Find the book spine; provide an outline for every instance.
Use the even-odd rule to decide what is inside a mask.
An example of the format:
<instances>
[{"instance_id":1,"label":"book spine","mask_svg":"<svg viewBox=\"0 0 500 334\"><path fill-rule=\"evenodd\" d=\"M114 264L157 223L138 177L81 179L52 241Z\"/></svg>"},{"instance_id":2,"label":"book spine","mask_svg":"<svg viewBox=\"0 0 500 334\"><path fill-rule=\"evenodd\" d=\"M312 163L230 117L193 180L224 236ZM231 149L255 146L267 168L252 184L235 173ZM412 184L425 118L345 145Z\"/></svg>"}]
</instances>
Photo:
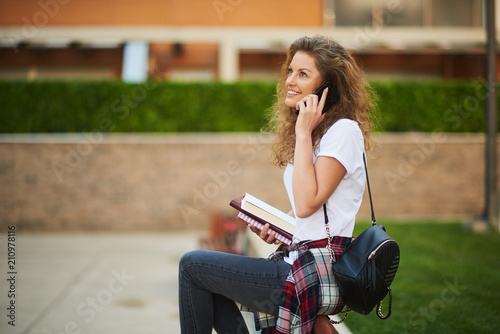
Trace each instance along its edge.
<instances>
[{"instance_id":1,"label":"book spine","mask_svg":"<svg viewBox=\"0 0 500 334\"><path fill-rule=\"evenodd\" d=\"M237 216L240 219L244 221L250 225L254 226L260 230L264 229L264 225L262 224L250 217L241 212L239 212ZM291 240L287 238L281 234L271 229L269 229L268 234L270 234L272 230L276 233L275 238L281 242L287 245L291 245Z\"/></svg>"}]
</instances>

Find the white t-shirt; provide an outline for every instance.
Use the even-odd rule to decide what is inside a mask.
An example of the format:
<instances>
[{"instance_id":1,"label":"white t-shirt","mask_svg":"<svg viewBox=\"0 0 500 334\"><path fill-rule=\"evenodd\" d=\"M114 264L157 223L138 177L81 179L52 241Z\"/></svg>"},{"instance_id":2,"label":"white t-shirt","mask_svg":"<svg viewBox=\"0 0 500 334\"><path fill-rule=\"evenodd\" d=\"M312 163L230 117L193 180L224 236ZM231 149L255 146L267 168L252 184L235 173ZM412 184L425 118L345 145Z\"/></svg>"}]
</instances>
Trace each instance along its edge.
<instances>
[{"instance_id":1,"label":"white t-shirt","mask_svg":"<svg viewBox=\"0 0 500 334\"><path fill-rule=\"evenodd\" d=\"M319 144L313 155L314 163L319 155L334 158L344 166L346 173L336 189L326 204L331 236L343 236L352 237L355 221L355 217L360 207L365 186L365 175L363 159L364 147L364 139L357 122L347 119L340 119L330 127L320 140ZM297 218L293 242L322 239L326 237L326 231L323 206L317 212L306 218ZM293 165L289 163L284 172L284 182L294 213L296 212L292 188L292 181Z\"/></svg>"}]
</instances>

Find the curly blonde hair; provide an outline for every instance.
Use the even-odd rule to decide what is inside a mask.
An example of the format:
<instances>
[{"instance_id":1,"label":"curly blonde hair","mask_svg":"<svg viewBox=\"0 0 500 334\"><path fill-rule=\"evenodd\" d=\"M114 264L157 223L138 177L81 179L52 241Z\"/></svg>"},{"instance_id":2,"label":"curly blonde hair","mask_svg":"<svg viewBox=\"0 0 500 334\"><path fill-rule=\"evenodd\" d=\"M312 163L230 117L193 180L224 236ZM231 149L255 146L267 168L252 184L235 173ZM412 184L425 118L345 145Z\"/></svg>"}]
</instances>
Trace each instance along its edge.
<instances>
[{"instance_id":1,"label":"curly blonde hair","mask_svg":"<svg viewBox=\"0 0 500 334\"><path fill-rule=\"evenodd\" d=\"M372 146L371 132L372 124L369 113L375 109L372 90L366 80L363 72L358 66L349 52L336 42L324 36L315 36L313 37L303 37L293 42L287 51L287 59L282 65L280 79L276 89L277 93L277 100L272 108L267 130L275 133L275 142L273 146L273 164L280 166L285 166L293 161L295 146L295 125L297 118L294 108L285 105L286 91L285 81L288 75L288 69L295 54L300 51L307 53L315 58L317 67L322 76L323 82L331 81L338 92L339 100L326 114L325 118L315 129L312 134L312 141L317 145L324 134L336 121L342 118L346 118L356 121L359 125L363 134L366 150L370 150Z\"/></svg>"}]
</instances>

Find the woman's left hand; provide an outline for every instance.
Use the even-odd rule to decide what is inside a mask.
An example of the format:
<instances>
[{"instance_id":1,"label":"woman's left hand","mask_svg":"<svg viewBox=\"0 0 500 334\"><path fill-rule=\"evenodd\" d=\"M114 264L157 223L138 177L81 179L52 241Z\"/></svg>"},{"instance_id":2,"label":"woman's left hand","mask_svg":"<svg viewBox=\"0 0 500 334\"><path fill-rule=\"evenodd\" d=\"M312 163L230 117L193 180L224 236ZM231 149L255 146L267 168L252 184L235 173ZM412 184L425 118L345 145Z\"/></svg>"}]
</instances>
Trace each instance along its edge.
<instances>
[{"instance_id":1,"label":"woman's left hand","mask_svg":"<svg viewBox=\"0 0 500 334\"><path fill-rule=\"evenodd\" d=\"M271 231L269 234L270 228L270 226L268 222L261 231L260 229L259 229L254 226L250 225L248 225L251 231L258 235L262 240L269 244L279 244L280 242L279 240L275 239L276 233L277 232Z\"/></svg>"},{"instance_id":2,"label":"woman's left hand","mask_svg":"<svg viewBox=\"0 0 500 334\"><path fill-rule=\"evenodd\" d=\"M300 110L295 128L296 135L307 134L305 135L310 135L312 132L324 118L324 115L322 115L322 111L326 101L326 97L328 92L328 88L324 90L320 100L318 102L318 96L315 94L310 94L306 96L299 101L296 106L297 109Z\"/></svg>"}]
</instances>

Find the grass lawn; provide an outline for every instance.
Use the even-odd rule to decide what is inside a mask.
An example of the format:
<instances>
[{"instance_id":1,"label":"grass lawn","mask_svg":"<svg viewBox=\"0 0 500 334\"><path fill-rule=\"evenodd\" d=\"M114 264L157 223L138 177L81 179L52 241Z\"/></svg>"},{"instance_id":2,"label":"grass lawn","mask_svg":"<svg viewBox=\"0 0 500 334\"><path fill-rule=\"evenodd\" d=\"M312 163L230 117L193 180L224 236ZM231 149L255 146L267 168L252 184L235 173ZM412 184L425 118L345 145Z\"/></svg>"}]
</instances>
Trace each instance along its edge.
<instances>
[{"instance_id":1,"label":"grass lawn","mask_svg":"<svg viewBox=\"0 0 500 334\"><path fill-rule=\"evenodd\" d=\"M464 231L460 223L438 223L434 222L398 223L380 221L379 224L385 225L388 233L400 244L401 260L398 272L391 287L393 292L392 314L388 320L380 320L376 315L375 310L365 317L351 311L345 322L353 333L475 333L500 333L500 235L492 233L486 234L474 234ZM357 223L354 235L361 233L369 224ZM386 313L388 297L386 297L382 313Z\"/></svg>"}]
</instances>

